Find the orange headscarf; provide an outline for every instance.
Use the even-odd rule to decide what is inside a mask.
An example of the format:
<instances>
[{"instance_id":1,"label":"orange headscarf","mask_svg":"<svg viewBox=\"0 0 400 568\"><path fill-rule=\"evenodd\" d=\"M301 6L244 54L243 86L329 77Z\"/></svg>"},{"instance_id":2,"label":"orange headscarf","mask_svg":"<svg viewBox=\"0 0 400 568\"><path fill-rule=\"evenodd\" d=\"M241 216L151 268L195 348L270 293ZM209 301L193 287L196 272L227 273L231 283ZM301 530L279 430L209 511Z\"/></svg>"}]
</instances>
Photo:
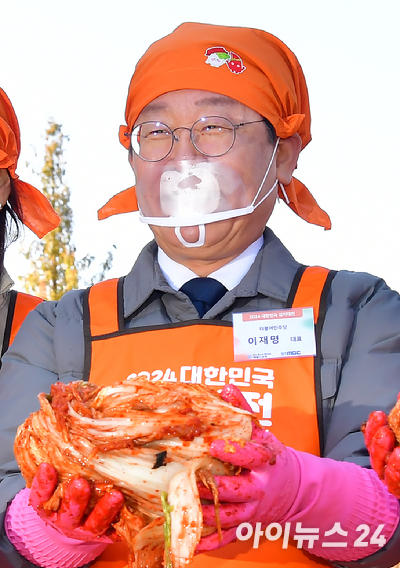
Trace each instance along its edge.
<instances>
[{"instance_id":1,"label":"orange headscarf","mask_svg":"<svg viewBox=\"0 0 400 568\"><path fill-rule=\"evenodd\" d=\"M141 110L150 102L164 93L181 89L201 89L229 96L252 108L270 121L279 137L285 139L298 132L302 141L302 149L311 141L310 124L311 120L307 87L301 67L296 57L283 42L267 32L249 28L237 28L195 23L184 23L167 36L152 44L139 61L129 87L125 116L127 124L120 127L120 142L129 149L130 140L125 134L130 133ZM329 217L318 205L308 189L294 177L291 182L279 194L298 215L309 222L330 229L331 225ZM99 220L115 214L138 210L134 186L118 194L99 210Z\"/></svg>"},{"instance_id":2,"label":"orange headscarf","mask_svg":"<svg viewBox=\"0 0 400 568\"><path fill-rule=\"evenodd\" d=\"M0 169L7 169L13 181L20 205L22 213L22 217L21 221L40 238L41 238L59 225L60 219L45 196L37 189L31 185L20 180L15 172L20 152L20 132L16 114L10 101L4 91L0 88Z\"/></svg>"}]
</instances>

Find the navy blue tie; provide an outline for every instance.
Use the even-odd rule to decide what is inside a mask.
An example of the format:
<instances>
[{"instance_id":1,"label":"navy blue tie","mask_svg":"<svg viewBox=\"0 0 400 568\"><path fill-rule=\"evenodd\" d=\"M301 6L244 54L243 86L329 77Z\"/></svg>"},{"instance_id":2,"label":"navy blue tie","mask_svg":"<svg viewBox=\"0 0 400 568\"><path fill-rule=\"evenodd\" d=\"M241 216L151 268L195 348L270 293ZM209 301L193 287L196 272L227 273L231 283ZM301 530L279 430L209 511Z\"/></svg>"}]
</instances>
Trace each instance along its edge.
<instances>
[{"instance_id":1,"label":"navy blue tie","mask_svg":"<svg viewBox=\"0 0 400 568\"><path fill-rule=\"evenodd\" d=\"M197 277L185 283L180 289L180 290L188 296L198 311L200 318L227 292L225 286L218 281L212 278Z\"/></svg>"}]
</instances>

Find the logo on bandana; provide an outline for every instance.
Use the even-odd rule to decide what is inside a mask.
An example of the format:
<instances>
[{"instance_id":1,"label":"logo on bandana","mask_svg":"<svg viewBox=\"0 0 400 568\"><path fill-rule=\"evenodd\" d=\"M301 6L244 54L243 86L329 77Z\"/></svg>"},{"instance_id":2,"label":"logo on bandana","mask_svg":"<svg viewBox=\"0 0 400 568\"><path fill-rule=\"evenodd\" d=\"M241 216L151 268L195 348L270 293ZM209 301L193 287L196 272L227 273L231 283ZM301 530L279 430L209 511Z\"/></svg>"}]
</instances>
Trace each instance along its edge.
<instances>
[{"instance_id":1,"label":"logo on bandana","mask_svg":"<svg viewBox=\"0 0 400 568\"><path fill-rule=\"evenodd\" d=\"M246 68L243 64L242 60L236 53L229 51L222 47L211 47L206 50L205 55L207 58L205 62L213 67L217 68L222 66L222 65L226 64L230 71L235 74L239 74L243 72Z\"/></svg>"}]
</instances>

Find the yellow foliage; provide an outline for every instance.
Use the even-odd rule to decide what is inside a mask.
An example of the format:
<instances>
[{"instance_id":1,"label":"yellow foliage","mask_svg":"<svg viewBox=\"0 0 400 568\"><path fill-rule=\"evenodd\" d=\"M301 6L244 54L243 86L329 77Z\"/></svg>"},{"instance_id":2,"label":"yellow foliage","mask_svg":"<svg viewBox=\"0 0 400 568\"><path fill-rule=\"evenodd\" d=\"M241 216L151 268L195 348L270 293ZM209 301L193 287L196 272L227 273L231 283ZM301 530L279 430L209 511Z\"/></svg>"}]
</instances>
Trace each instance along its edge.
<instances>
[{"instance_id":1,"label":"yellow foliage","mask_svg":"<svg viewBox=\"0 0 400 568\"><path fill-rule=\"evenodd\" d=\"M34 241L24 256L31 261L32 272L21 279L27 292L49 300L59 300L66 291L78 288L78 271L75 254L76 250L72 242L73 213L69 204L70 198L70 191L64 182L64 175L63 144L67 137L62 133L61 126L53 121L49 121L49 125L46 132L45 154L44 163L41 173L42 190L60 217L61 221L59 226L48 234L40 241Z\"/></svg>"}]
</instances>

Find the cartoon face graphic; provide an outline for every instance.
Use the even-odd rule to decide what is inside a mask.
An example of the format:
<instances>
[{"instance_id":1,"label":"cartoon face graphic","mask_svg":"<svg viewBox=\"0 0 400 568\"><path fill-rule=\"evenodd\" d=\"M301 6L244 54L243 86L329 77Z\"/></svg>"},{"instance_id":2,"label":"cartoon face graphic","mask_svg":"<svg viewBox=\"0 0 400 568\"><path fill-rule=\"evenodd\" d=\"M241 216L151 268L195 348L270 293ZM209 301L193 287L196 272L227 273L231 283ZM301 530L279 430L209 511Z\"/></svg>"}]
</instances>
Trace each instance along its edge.
<instances>
[{"instance_id":1,"label":"cartoon face graphic","mask_svg":"<svg viewBox=\"0 0 400 568\"><path fill-rule=\"evenodd\" d=\"M239 74L243 72L246 68L243 64L243 62L239 55L233 52L227 50L223 47L219 46L220 47L212 47L207 49L205 53L206 59L205 63L213 67L218 68L226 64L228 68L231 72L235 74Z\"/></svg>"},{"instance_id":2,"label":"cartoon face graphic","mask_svg":"<svg viewBox=\"0 0 400 568\"><path fill-rule=\"evenodd\" d=\"M226 63L226 60L222 58L221 59L217 53L213 53L209 55L206 60L206 63L212 66L213 67L220 67Z\"/></svg>"}]
</instances>

